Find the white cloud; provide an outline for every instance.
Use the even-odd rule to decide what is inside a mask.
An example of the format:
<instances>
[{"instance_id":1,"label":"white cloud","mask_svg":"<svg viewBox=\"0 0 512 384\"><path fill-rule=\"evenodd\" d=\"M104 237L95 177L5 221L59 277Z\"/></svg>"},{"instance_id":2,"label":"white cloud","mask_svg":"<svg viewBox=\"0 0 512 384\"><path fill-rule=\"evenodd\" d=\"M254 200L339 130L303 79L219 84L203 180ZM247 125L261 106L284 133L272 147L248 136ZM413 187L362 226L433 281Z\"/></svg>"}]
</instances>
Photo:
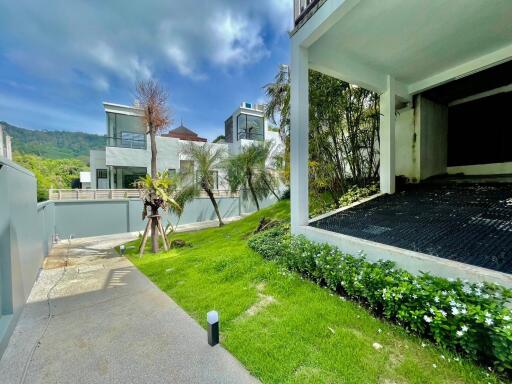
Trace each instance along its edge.
<instances>
[{"instance_id":1,"label":"white cloud","mask_svg":"<svg viewBox=\"0 0 512 384\"><path fill-rule=\"evenodd\" d=\"M256 63L269 54L268 43L272 37L284 34L290 26L292 17L291 0L269 0L251 1L229 0L147 0L143 2L128 2L121 0L112 0L103 2L50 0L42 7L36 0L0 0L0 33L5 39L17 43L2 48L2 54L41 77L59 76L62 80L72 78L77 70L91 78L91 88L106 90L112 79L132 82L137 79L150 77L159 70L172 68L182 76L196 80L204 79L210 66L228 70L235 68L239 70Z\"/></svg>"}]
</instances>

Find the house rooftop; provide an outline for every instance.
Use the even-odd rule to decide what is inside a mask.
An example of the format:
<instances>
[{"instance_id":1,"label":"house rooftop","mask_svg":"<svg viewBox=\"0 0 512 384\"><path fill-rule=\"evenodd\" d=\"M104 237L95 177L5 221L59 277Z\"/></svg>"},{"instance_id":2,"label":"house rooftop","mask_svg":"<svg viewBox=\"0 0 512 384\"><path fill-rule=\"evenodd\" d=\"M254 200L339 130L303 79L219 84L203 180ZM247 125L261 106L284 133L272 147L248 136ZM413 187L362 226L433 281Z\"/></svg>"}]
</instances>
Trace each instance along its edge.
<instances>
[{"instance_id":1,"label":"house rooftop","mask_svg":"<svg viewBox=\"0 0 512 384\"><path fill-rule=\"evenodd\" d=\"M199 137L199 135L195 132L183 125L182 121L178 127L171 130L167 133L162 135L162 136L167 137L177 138L181 140L190 141L206 142L208 140L205 138Z\"/></svg>"}]
</instances>

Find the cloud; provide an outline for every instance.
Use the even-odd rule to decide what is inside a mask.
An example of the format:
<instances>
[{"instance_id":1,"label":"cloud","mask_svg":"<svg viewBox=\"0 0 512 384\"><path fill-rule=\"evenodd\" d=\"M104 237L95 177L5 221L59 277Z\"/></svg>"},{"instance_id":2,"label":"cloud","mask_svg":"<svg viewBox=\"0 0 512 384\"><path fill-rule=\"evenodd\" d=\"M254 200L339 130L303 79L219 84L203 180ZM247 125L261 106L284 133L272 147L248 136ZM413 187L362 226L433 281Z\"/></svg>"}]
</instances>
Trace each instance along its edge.
<instances>
[{"instance_id":1,"label":"cloud","mask_svg":"<svg viewBox=\"0 0 512 384\"><path fill-rule=\"evenodd\" d=\"M61 81L72 81L76 70L87 74L91 80L90 88L106 91L113 79L132 82L138 79L148 78L162 70L173 70L183 77L195 80L204 80L210 67L222 70L243 70L271 54L268 45L272 36L280 36L286 33L291 24L291 0L263 0L257 1L223 0L147 0L143 2L128 2L121 0L113 0L101 2L83 1L49 0L43 8L37 0L0 0L0 44L3 56L37 76L50 78L58 76Z\"/></svg>"}]
</instances>

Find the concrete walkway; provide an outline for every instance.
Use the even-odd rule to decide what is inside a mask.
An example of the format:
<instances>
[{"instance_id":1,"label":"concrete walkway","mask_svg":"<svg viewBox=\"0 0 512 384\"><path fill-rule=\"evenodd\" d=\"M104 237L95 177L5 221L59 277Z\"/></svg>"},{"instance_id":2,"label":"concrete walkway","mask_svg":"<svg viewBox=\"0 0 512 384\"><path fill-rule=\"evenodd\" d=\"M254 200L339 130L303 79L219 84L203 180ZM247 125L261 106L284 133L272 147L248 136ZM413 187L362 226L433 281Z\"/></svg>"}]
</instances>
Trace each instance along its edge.
<instances>
[{"instance_id":1,"label":"concrete walkway","mask_svg":"<svg viewBox=\"0 0 512 384\"><path fill-rule=\"evenodd\" d=\"M112 251L113 247L127 240L125 236L107 236L63 242L55 247L32 291L29 299L0 364L0 380L1 384L20 383L250 383L257 382L236 359L220 346L210 347L207 343L206 332L165 294L154 285L125 258ZM51 297L49 306L47 297L49 292ZM49 309L52 314L49 320Z\"/></svg>"}]
</instances>

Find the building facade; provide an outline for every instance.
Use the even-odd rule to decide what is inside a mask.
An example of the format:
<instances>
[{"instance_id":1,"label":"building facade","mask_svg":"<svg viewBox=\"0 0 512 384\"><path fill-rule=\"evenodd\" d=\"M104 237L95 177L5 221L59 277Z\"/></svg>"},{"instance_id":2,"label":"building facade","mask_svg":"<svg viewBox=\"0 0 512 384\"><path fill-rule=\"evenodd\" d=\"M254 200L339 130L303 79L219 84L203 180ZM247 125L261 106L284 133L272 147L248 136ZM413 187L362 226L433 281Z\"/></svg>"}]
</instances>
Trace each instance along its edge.
<instances>
[{"instance_id":1,"label":"building facade","mask_svg":"<svg viewBox=\"0 0 512 384\"><path fill-rule=\"evenodd\" d=\"M138 178L150 172L151 151L142 121L143 112L140 108L110 103L104 103L107 129L107 141L105 150L92 150L90 153L91 189L130 189ZM225 128L226 142L209 144L225 149L226 156L238 154L243 146L257 142L268 141L272 142L276 151L282 150L282 145L279 134L274 130L264 117L263 107L243 102L226 121ZM195 170L195 164L182 153L182 146L191 142L201 146L207 141L182 124L180 126L166 133L156 137L158 156L157 166L159 172L167 171L171 174L184 171L189 172ZM217 170L217 189L228 189L222 170Z\"/></svg>"},{"instance_id":2,"label":"building facade","mask_svg":"<svg viewBox=\"0 0 512 384\"><path fill-rule=\"evenodd\" d=\"M507 113L512 97L512 2L496 1L483 5L481 1L442 1L419 2L403 0L385 1L373 0L295 0L295 27L291 34L291 117L290 137L291 175L291 231L317 241L328 242L351 254L363 251L370 260L391 259L413 272L426 271L441 275L477 279L484 277L511 285L511 276L484 268L472 267L456 261L467 261L467 250L457 250L450 261L437 257L428 249L417 253L414 243L407 249L366 239L364 231L392 231L396 223L423 217L432 222L430 229L453 218L462 218L476 200L457 208L455 203L446 203L452 214L435 218L426 216L437 204L418 211L417 215L394 215L385 226L377 216L367 228L348 234L342 212L325 214L335 225L318 228L313 225L319 218L310 219L308 187L309 127L309 69L314 70L377 93L380 97L379 153L381 197L373 203L377 206L391 196L399 201L401 194L396 194L396 178L400 175L425 195L428 184L423 181L449 184L451 180L468 183L474 180L485 184L485 180L504 183L512 181L512 134ZM504 237L510 216L503 215L499 227L494 220L495 213L484 206L481 213L460 221L477 232L474 224L468 222L479 219L480 232ZM507 212L506 198L489 198L489 205ZM414 241L422 237L435 244L437 240L419 226ZM505 243L489 241L480 254L486 255L494 245L505 247ZM459 227L452 227L437 239L449 239ZM369 204L363 203L358 209L364 211ZM509 248L499 252L506 256ZM440 204L442 194L436 194Z\"/></svg>"}]
</instances>

